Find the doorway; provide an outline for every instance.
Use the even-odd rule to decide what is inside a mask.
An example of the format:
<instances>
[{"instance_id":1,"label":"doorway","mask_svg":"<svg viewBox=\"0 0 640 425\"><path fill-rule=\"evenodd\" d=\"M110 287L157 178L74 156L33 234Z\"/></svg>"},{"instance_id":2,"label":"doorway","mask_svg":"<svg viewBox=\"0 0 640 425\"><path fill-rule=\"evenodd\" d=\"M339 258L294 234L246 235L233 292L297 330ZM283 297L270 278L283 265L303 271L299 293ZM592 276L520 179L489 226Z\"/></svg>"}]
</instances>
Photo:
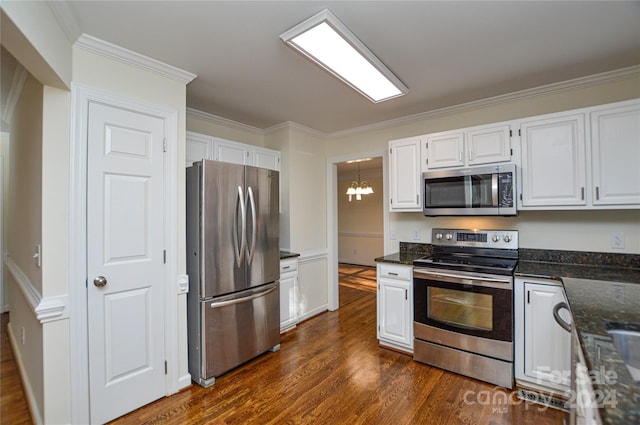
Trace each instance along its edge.
<instances>
[{"instance_id":1,"label":"doorway","mask_svg":"<svg viewBox=\"0 0 640 425\"><path fill-rule=\"evenodd\" d=\"M338 211L338 259L339 263L367 266L375 266L374 258L384 256L383 210L384 206L383 197L383 173L382 156L373 158L363 158L348 161L337 164L338 179L336 191L336 204Z\"/></svg>"},{"instance_id":2,"label":"doorway","mask_svg":"<svg viewBox=\"0 0 640 425\"><path fill-rule=\"evenodd\" d=\"M348 202L346 192L347 188L344 182L339 182L338 173L338 168L348 161L354 161L365 158L375 158L377 162L376 166L381 174L381 180L378 187L373 187L374 194L378 192L381 204L382 218L378 225L379 229L375 233L381 234L382 244L382 251L379 256L384 255L387 243L386 236L389 223L388 205L388 158L384 150L375 151L363 152L328 158L327 163L327 221L328 243L328 304L331 311L339 309L339 272L338 268L340 253L339 247L340 243L338 211L339 196ZM357 180L357 165L356 172L350 179ZM364 233L360 237L367 237L366 232L353 232L357 233ZM375 254L370 254L370 260L375 259ZM362 172L363 168L361 164L361 179L363 179ZM352 196L352 202L363 202L355 200ZM355 248L357 254L358 248Z\"/></svg>"}]
</instances>

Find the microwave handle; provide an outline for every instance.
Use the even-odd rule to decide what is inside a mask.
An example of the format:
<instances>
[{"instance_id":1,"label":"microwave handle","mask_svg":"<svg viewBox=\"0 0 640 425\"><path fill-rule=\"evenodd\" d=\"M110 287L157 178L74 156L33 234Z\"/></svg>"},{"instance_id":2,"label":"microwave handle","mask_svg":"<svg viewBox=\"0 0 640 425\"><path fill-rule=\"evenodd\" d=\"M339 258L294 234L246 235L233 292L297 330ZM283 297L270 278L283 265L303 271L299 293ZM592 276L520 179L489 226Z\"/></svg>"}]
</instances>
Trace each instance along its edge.
<instances>
[{"instance_id":1,"label":"microwave handle","mask_svg":"<svg viewBox=\"0 0 640 425\"><path fill-rule=\"evenodd\" d=\"M497 172L492 174L492 203L494 207L498 207L498 188L499 190L498 183L498 174Z\"/></svg>"}]
</instances>

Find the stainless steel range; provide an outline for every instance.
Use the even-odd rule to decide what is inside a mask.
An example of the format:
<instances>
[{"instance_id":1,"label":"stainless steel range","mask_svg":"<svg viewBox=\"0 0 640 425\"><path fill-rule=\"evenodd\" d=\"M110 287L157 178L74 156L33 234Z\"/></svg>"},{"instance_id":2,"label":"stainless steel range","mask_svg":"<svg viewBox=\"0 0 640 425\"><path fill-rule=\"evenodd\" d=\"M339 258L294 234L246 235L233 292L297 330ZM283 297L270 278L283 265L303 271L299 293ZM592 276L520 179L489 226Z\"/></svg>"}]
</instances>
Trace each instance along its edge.
<instances>
[{"instance_id":1,"label":"stainless steel range","mask_svg":"<svg viewBox=\"0 0 640 425\"><path fill-rule=\"evenodd\" d=\"M518 258L518 232L510 230L476 230L432 229L432 255L414 261L414 360L508 388L513 388L513 274Z\"/></svg>"}]
</instances>

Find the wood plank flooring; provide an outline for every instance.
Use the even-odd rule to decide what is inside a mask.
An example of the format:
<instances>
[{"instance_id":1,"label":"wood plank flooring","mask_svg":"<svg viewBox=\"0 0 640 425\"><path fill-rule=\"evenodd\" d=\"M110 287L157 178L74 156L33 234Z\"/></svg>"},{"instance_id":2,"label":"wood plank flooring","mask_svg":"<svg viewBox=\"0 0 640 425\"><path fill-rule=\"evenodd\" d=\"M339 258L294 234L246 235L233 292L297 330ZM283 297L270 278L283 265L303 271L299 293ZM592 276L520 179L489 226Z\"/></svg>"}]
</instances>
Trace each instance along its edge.
<instances>
[{"instance_id":1,"label":"wood plank flooring","mask_svg":"<svg viewBox=\"0 0 640 425\"><path fill-rule=\"evenodd\" d=\"M116 420L113 424L391 424L519 424L560 424L569 417L562 412L517 400L513 392L418 363L409 356L379 347L376 338L376 293L369 290L360 290L341 284L340 289L340 310L327 312L301 323L293 330L282 335L279 352L265 354L218 378L213 386L207 389L195 385L174 395L161 399ZM15 409L21 397L13 397L7 403L2 395L2 413ZM3 339L2 391L19 391L19 385L4 388L4 352L7 348ZM7 331L3 321L3 335Z\"/></svg>"}]
</instances>

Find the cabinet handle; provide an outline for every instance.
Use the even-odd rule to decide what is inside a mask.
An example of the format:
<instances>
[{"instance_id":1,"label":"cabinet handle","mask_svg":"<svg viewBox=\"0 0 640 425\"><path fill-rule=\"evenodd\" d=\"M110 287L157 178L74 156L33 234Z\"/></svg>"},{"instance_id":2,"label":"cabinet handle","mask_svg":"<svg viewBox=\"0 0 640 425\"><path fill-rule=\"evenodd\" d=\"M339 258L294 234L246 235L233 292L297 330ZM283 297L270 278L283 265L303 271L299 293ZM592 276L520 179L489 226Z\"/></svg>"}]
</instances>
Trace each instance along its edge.
<instances>
[{"instance_id":1,"label":"cabinet handle","mask_svg":"<svg viewBox=\"0 0 640 425\"><path fill-rule=\"evenodd\" d=\"M416 197L416 204L420 205L418 204L420 204L419 198L419 194L417 194Z\"/></svg>"},{"instance_id":2,"label":"cabinet handle","mask_svg":"<svg viewBox=\"0 0 640 425\"><path fill-rule=\"evenodd\" d=\"M388 272L388 275L394 276L398 276L398 273L390 272Z\"/></svg>"},{"instance_id":3,"label":"cabinet handle","mask_svg":"<svg viewBox=\"0 0 640 425\"><path fill-rule=\"evenodd\" d=\"M582 187L581 190L581 200L584 200L585 198L585 194L584 187Z\"/></svg>"},{"instance_id":4,"label":"cabinet handle","mask_svg":"<svg viewBox=\"0 0 640 425\"><path fill-rule=\"evenodd\" d=\"M471 161L472 159L472 150L469 150L468 153L468 160Z\"/></svg>"},{"instance_id":5,"label":"cabinet handle","mask_svg":"<svg viewBox=\"0 0 640 425\"><path fill-rule=\"evenodd\" d=\"M596 200L599 200L599 188L600 187L596 186L595 191Z\"/></svg>"},{"instance_id":6,"label":"cabinet handle","mask_svg":"<svg viewBox=\"0 0 640 425\"><path fill-rule=\"evenodd\" d=\"M405 300L408 300L408 291L409 290L405 289Z\"/></svg>"},{"instance_id":7,"label":"cabinet handle","mask_svg":"<svg viewBox=\"0 0 640 425\"><path fill-rule=\"evenodd\" d=\"M463 158L462 160L462 152L459 152L459 162L462 162Z\"/></svg>"},{"instance_id":8,"label":"cabinet handle","mask_svg":"<svg viewBox=\"0 0 640 425\"><path fill-rule=\"evenodd\" d=\"M527 291L527 304L530 304L530 291Z\"/></svg>"},{"instance_id":9,"label":"cabinet handle","mask_svg":"<svg viewBox=\"0 0 640 425\"><path fill-rule=\"evenodd\" d=\"M290 269L290 266L286 266L282 268L285 269L283 270Z\"/></svg>"}]
</instances>

